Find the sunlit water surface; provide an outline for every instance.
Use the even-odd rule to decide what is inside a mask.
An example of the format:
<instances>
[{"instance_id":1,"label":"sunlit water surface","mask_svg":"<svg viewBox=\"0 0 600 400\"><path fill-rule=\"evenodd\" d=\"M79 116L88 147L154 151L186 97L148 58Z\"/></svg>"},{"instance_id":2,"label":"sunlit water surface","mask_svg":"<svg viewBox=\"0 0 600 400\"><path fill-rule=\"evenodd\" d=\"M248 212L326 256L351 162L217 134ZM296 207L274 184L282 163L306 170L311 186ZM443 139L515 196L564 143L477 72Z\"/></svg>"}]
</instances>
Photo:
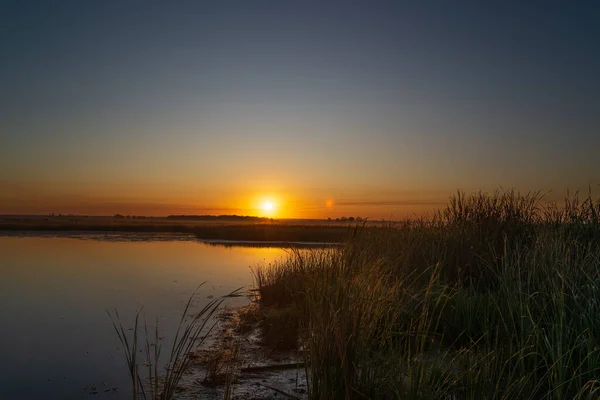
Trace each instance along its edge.
<instances>
[{"instance_id":1,"label":"sunlit water surface","mask_svg":"<svg viewBox=\"0 0 600 400\"><path fill-rule=\"evenodd\" d=\"M233 247L213 246L195 241L191 237L139 235L30 235L12 236L0 234L0 357L0 398L5 399L105 399L131 398L124 355L106 311L117 309L126 327L132 327L135 314L142 306L153 330L155 318L159 316L159 328L167 346L187 299L202 281L209 282L200 288L194 307L198 309L213 296L218 297L240 287L247 287L252 284L251 266L270 263L286 255L285 250L279 248ZM228 305L235 306L247 302L246 298L228 300Z\"/></svg>"}]
</instances>

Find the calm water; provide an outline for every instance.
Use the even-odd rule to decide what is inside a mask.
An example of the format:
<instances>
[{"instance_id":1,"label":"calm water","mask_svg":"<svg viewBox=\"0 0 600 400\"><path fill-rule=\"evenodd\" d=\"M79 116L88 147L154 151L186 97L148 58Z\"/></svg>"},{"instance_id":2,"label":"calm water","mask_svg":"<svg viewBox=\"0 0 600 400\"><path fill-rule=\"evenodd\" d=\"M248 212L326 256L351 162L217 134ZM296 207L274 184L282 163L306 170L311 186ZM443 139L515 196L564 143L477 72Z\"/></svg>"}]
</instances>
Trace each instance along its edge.
<instances>
[{"instance_id":1,"label":"calm water","mask_svg":"<svg viewBox=\"0 0 600 400\"><path fill-rule=\"evenodd\" d=\"M156 236L148 241L148 236L98 235L84 235L80 237L50 236L0 236L0 357L0 398L5 399L99 399L128 399L129 391L124 355L105 310L117 308L126 327L132 327L134 313L143 305L149 322L159 316L159 326L167 344L185 303L197 285L205 280L211 282L201 288L195 307L201 307L208 297L226 294L239 287L252 284L251 266L271 262L285 255L285 250L274 248L218 247L197 242L189 238ZM228 304L234 306L248 301L243 298L231 300Z\"/></svg>"}]
</instances>

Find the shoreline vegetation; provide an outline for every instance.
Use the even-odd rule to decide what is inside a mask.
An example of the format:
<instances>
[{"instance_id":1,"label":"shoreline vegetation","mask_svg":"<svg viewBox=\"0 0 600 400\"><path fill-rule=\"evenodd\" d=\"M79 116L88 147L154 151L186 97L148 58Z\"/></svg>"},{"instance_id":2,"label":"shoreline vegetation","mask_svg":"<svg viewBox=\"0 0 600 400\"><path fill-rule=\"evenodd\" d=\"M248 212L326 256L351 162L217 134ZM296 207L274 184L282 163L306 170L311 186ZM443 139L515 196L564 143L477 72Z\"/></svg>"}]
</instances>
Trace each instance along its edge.
<instances>
[{"instance_id":1,"label":"shoreline vegetation","mask_svg":"<svg viewBox=\"0 0 600 400\"><path fill-rule=\"evenodd\" d=\"M159 333L159 322L157 317L153 328L147 323L143 309L138 309L132 329L125 328L116 309L112 312L106 310L123 350L131 381L131 394L133 400L172 400L180 389L180 383L183 377L194 363L196 350L202 346L218 323L213 318L225 300L229 298L242 296L239 289L218 298L210 300L198 311L192 312L191 308L197 296L198 289L207 282L203 282L196 289L189 298L184 308L178 327L167 356L168 360L166 364L161 360L162 346L162 339Z\"/></svg>"},{"instance_id":2,"label":"shoreline vegetation","mask_svg":"<svg viewBox=\"0 0 600 400\"><path fill-rule=\"evenodd\" d=\"M103 232L126 233L171 233L192 234L201 240L224 241L272 242L277 243L295 242L326 243L343 243L356 222L346 219L338 221L316 220L274 220L265 218L238 216L180 216L158 217L127 217L41 216L28 216L6 215L0 217L0 231L11 232L33 231L44 232ZM378 227L382 222L364 222L367 229Z\"/></svg>"},{"instance_id":3,"label":"shoreline vegetation","mask_svg":"<svg viewBox=\"0 0 600 400\"><path fill-rule=\"evenodd\" d=\"M293 251L287 259L254 270L259 295L256 319L261 322L263 343L279 349L303 349L309 399L591 399L600 397L600 203L600 199L569 197L561 206L545 203L539 194L500 191L493 193L458 194L430 220L413 221L370 229L358 224L344 247L306 251Z\"/></svg>"}]
</instances>

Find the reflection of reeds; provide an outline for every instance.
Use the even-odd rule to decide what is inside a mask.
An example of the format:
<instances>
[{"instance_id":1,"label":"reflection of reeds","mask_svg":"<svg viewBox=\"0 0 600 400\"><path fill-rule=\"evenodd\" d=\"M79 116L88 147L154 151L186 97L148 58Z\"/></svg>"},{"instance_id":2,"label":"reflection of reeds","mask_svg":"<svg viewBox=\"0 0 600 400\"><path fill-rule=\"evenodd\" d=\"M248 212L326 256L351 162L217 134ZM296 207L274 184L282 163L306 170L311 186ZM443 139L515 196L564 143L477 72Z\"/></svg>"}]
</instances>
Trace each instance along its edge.
<instances>
[{"instance_id":1,"label":"reflection of reeds","mask_svg":"<svg viewBox=\"0 0 600 400\"><path fill-rule=\"evenodd\" d=\"M268 335L294 336L303 345L311 399L379 398L384 399L593 399L600 393L600 200L569 198L563 207L544 204L538 194L520 195L514 192L498 192L491 194L458 195L430 221L413 221L357 232L343 248L293 252L287 260L254 271L265 325ZM278 344L277 337L268 340Z\"/></svg>"},{"instance_id":2,"label":"reflection of reeds","mask_svg":"<svg viewBox=\"0 0 600 400\"><path fill-rule=\"evenodd\" d=\"M132 335L128 338L117 311L113 315L107 311L119 340L124 348L126 360L131 378L133 399L168 400L172 399L181 378L190 365L194 358L194 350L202 346L208 336L219 321L209 322L223 302L228 298L241 296L238 289L225 296L210 301L197 313L187 321L190 313L190 306L203 282L192 294L187 302L178 325L168 361L165 367L165 373L161 375L158 367L162 348L158 331L158 319L157 319L153 337L154 343L151 343L147 324L144 318L145 348L146 359L141 366L138 356L140 341L138 334L140 311L136 314ZM147 370L147 378L145 382L141 375L143 368Z\"/></svg>"}]
</instances>

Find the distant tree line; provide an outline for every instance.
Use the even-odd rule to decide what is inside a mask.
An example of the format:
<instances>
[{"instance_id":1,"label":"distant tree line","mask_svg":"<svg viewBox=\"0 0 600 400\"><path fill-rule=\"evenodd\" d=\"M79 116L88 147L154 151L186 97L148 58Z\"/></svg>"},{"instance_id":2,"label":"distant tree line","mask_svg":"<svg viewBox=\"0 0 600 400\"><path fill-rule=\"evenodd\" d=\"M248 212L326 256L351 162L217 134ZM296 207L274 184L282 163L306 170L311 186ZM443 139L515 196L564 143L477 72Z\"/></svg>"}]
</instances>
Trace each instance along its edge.
<instances>
[{"instance_id":1,"label":"distant tree line","mask_svg":"<svg viewBox=\"0 0 600 400\"><path fill-rule=\"evenodd\" d=\"M216 220L239 221L258 221L263 222L271 220L268 218L252 216L243 216L233 214L235 215L171 215L167 216L167 219L180 220Z\"/></svg>"},{"instance_id":2,"label":"distant tree line","mask_svg":"<svg viewBox=\"0 0 600 400\"><path fill-rule=\"evenodd\" d=\"M343 217L336 218L335 221L340 222L355 222L353 221L360 222L365 220L367 219L356 216L358 217L352 217L354 216L347 217L343 216ZM327 219L330 221L333 219L329 218Z\"/></svg>"},{"instance_id":3,"label":"distant tree line","mask_svg":"<svg viewBox=\"0 0 600 400\"><path fill-rule=\"evenodd\" d=\"M113 218L118 219L145 219L148 217L143 216L127 215L123 215L118 213L114 215Z\"/></svg>"}]
</instances>

